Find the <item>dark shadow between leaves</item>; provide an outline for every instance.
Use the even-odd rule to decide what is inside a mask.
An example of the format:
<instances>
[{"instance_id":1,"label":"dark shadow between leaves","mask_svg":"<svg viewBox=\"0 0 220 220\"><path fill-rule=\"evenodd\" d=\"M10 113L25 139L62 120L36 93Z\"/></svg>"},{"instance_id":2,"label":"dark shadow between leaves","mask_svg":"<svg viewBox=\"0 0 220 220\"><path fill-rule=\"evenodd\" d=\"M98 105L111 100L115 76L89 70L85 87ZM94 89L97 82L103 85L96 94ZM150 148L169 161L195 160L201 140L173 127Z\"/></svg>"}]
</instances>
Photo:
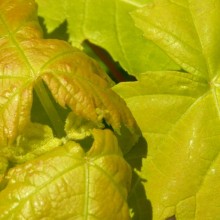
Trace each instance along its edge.
<instances>
[{"instance_id":1,"label":"dark shadow between leaves","mask_svg":"<svg viewBox=\"0 0 220 220\"><path fill-rule=\"evenodd\" d=\"M135 171L136 170L137 170L141 171L142 165L142 159L147 157L147 143L143 136L141 137L134 147L133 147L131 151L125 155L125 158L131 166L133 170L132 177L131 190L129 194L128 201L129 206L132 210L132 219L135 220L151 220L152 218L152 207L151 203L147 198L147 193L145 190L144 185L147 181L147 180L140 177Z\"/></svg>"},{"instance_id":2,"label":"dark shadow between leaves","mask_svg":"<svg viewBox=\"0 0 220 220\"><path fill-rule=\"evenodd\" d=\"M57 39L67 41L69 40L69 34L67 32L67 21L65 20L55 29L51 32L49 33L48 34L47 29L45 25L45 22L43 17L38 17L38 20L42 29L44 38L49 39Z\"/></svg>"},{"instance_id":3,"label":"dark shadow between leaves","mask_svg":"<svg viewBox=\"0 0 220 220\"><path fill-rule=\"evenodd\" d=\"M134 170L141 170L142 166L142 159L147 157L147 143L145 139L141 137L136 145L125 156L125 158L131 166L133 170L131 189L128 200L129 207L132 209L132 220L152 220L152 206L146 195L147 193L144 188L144 184L146 180L141 178ZM107 51L100 47L87 40L86 40L81 44L84 48L84 52L88 55L97 60L104 65L106 70L108 74L116 83L124 81L136 81L136 78L130 75L121 67L119 63L115 62L111 56ZM69 40L69 37L67 29L68 24L66 20L58 27L52 32L48 33L42 17L39 17L39 22L42 28L44 34L44 38L48 39L59 39L67 41ZM93 141L91 137L86 139L78 142L80 142L86 152L91 148ZM50 121L48 120L47 116L44 116L44 122L50 125ZM104 122L105 128L112 129L111 127L106 125L108 124ZM38 118L31 118L35 121L39 122ZM33 103L39 106L38 100ZM64 117L68 113L64 111ZM125 142L122 138L119 142ZM32 108L32 117L34 116Z\"/></svg>"},{"instance_id":4,"label":"dark shadow between leaves","mask_svg":"<svg viewBox=\"0 0 220 220\"><path fill-rule=\"evenodd\" d=\"M176 220L175 214L174 216L169 217L164 220Z\"/></svg>"},{"instance_id":5,"label":"dark shadow between leaves","mask_svg":"<svg viewBox=\"0 0 220 220\"><path fill-rule=\"evenodd\" d=\"M95 44L94 44L88 40L85 40L82 44L85 53L93 58L103 65L107 68L104 68L107 73L112 80L117 83L127 81L136 81L136 78L133 76L128 74L121 66L119 62L114 61L113 57L103 48Z\"/></svg>"},{"instance_id":6,"label":"dark shadow between leaves","mask_svg":"<svg viewBox=\"0 0 220 220\"><path fill-rule=\"evenodd\" d=\"M53 124L48 116L48 114L42 104L38 96L35 91L34 89L33 92L33 101L31 111L31 121L33 122L47 125L51 127L55 136L59 138L64 137L65 135L64 127L64 123L67 117L71 110L67 107L66 108L62 108L55 100L46 84L42 82L44 86L46 92L52 104L56 110L58 113L59 111L59 116L61 120L61 122L63 122L59 130L60 130L60 133L57 133L55 128L54 128Z\"/></svg>"},{"instance_id":7,"label":"dark shadow between leaves","mask_svg":"<svg viewBox=\"0 0 220 220\"><path fill-rule=\"evenodd\" d=\"M13 168L16 164L11 161L8 161L8 165L3 177L1 178L0 179L0 192L6 188L8 184L9 180L7 177L8 171L11 169L9 168Z\"/></svg>"},{"instance_id":8,"label":"dark shadow between leaves","mask_svg":"<svg viewBox=\"0 0 220 220\"><path fill-rule=\"evenodd\" d=\"M94 142L94 138L91 136L89 136L81 140L75 141L81 145L79 146L83 146L82 147L85 152L88 152L91 148Z\"/></svg>"},{"instance_id":9,"label":"dark shadow between leaves","mask_svg":"<svg viewBox=\"0 0 220 220\"><path fill-rule=\"evenodd\" d=\"M124 155L125 158L132 167L134 169L136 169L140 171L142 167L142 159L147 157L147 143L144 137L142 136L141 136L138 141L134 146L128 153Z\"/></svg>"}]
</instances>

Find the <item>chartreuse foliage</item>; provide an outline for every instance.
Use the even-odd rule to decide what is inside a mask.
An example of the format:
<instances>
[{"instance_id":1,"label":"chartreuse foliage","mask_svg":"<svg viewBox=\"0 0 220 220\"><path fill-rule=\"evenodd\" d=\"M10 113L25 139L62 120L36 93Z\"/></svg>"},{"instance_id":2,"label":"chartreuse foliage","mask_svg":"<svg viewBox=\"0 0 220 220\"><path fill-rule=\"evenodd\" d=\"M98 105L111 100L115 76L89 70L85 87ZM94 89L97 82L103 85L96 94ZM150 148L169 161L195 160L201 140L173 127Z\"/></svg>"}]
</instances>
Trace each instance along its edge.
<instances>
[{"instance_id":1,"label":"chartreuse foliage","mask_svg":"<svg viewBox=\"0 0 220 220\"><path fill-rule=\"evenodd\" d=\"M66 20L68 23L68 31L72 45L78 47L79 47L84 40L88 40L106 49L112 56L115 60L120 62L121 66L131 74L138 75L147 69L150 70L160 70L166 67L170 69L175 69L179 67L161 50L150 41L146 41L143 37L141 32L135 25L129 13L142 6L152 0L96 0L95 2L92 0L56 0L56 4L53 0L37 0L39 7L39 15L43 17L46 25L49 32L54 31L53 30Z\"/></svg>"},{"instance_id":2,"label":"chartreuse foliage","mask_svg":"<svg viewBox=\"0 0 220 220\"><path fill-rule=\"evenodd\" d=\"M42 38L42 32L37 19L37 6L33 0L1 0L0 5L0 155L0 219L125 219L129 219L129 209L127 203L127 197L131 182L131 168L123 158L123 153L128 152L139 139L140 131L135 121L125 103L118 95L111 90L112 83L108 76L101 70L97 63L79 50L60 40L46 40Z\"/></svg>"},{"instance_id":3,"label":"chartreuse foliage","mask_svg":"<svg viewBox=\"0 0 220 220\"><path fill-rule=\"evenodd\" d=\"M78 49L73 48L63 41L42 39L42 34L37 19L36 6L32 0L3 0L0 4L0 43L1 47L0 60L0 183L0 219L124 219L151 219L151 213L154 220L176 219L181 220L218 220L220 215L220 103L220 64L219 60L220 54L219 44L220 34L220 1L216 0L113 0L45 1L37 0L40 16L42 16L49 32L53 30L66 20L71 43L78 48L87 39L107 50L112 56L126 70L137 77L137 82L120 83L112 88L126 101L143 134L143 138L132 148L140 136L140 132L130 112L124 103L110 88L113 84L97 64ZM145 140L148 144L147 158L142 159L146 154ZM132 167L123 159L123 154L130 163ZM131 170L133 174L131 183Z\"/></svg>"},{"instance_id":4,"label":"chartreuse foliage","mask_svg":"<svg viewBox=\"0 0 220 220\"><path fill-rule=\"evenodd\" d=\"M73 141L69 141L61 147L54 148L53 150L27 163L17 166L9 171L7 175L8 182L7 186L0 194L0 219L43 219L46 217L48 219L129 219L129 213L126 201L128 190L130 186L131 171L129 166L124 160L116 139L112 132L108 130L94 130L93 133L95 141L90 149L86 154L80 145Z\"/></svg>"},{"instance_id":5,"label":"chartreuse foliage","mask_svg":"<svg viewBox=\"0 0 220 220\"><path fill-rule=\"evenodd\" d=\"M138 82L120 84L114 88L126 101L138 123L148 142L148 157L144 160L140 174L142 178L148 181L144 184L148 198L152 202L153 211L153 219L175 219L182 220L219 219L220 213L219 203L220 199L220 105L219 81L220 65L219 59L220 55L219 45L220 33L219 21L220 1L196 0L187 1L183 0L178 1L157 0L131 14L136 24L143 32L145 37L151 40L166 52L186 72L170 71L166 70L154 72L147 71L139 76Z\"/></svg>"}]
</instances>

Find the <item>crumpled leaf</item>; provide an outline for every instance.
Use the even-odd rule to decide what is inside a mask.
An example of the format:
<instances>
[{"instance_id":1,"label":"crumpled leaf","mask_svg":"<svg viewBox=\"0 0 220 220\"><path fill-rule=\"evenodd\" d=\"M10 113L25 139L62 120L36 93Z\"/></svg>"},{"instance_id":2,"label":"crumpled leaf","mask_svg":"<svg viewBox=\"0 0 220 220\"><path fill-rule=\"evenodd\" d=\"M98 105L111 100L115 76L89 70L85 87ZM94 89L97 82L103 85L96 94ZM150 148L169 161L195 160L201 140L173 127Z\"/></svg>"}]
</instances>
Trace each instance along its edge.
<instances>
[{"instance_id":1,"label":"crumpled leaf","mask_svg":"<svg viewBox=\"0 0 220 220\"><path fill-rule=\"evenodd\" d=\"M64 41L42 39L41 29L38 23L36 5L33 0L20 0L12 1L3 0L0 4L0 51L0 81L1 85L0 90L0 145L7 145L13 143L18 135L20 135L30 121L30 114L33 96L32 94L34 89L46 111L48 116L52 118L53 124L55 129L62 130L62 120L59 119L59 113L53 105L47 92L49 90L56 102L64 108L69 108L77 115L94 123L98 127L102 126L103 120L116 131L120 134L120 128L123 124L133 135L133 142L137 141L139 134L139 130L130 112L123 101L110 89L111 85L110 81L106 74L100 69L96 62L77 49L72 47ZM127 150L130 150L128 145Z\"/></svg>"},{"instance_id":2,"label":"crumpled leaf","mask_svg":"<svg viewBox=\"0 0 220 220\"><path fill-rule=\"evenodd\" d=\"M11 154L11 158L9 158L12 162L21 163L34 158L54 148L63 144L63 143L62 139L57 139L59 138L54 137L52 130L49 126L36 123L30 123L22 134L17 137L15 144L10 147L15 151ZM9 146L5 147L7 149L8 147Z\"/></svg>"},{"instance_id":3,"label":"crumpled leaf","mask_svg":"<svg viewBox=\"0 0 220 220\"><path fill-rule=\"evenodd\" d=\"M68 24L68 32L71 43L75 46L79 47L84 40L88 40L93 43L102 47L108 51L115 61L119 61L122 67L131 74L138 76L141 72L148 70L160 70L166 67L170 69L178 69L179 67L161 50L150 41L146 41L143 37L141 32L134 24L130 15L131 12L145 4L146 4L147 0L96 0L95 2L90 0L80 0L76 1L68 0L64 1L60 0L56 1L50 0L45 1L43 0L37 0L39 7L39 15L43 17L47 28L50 33L52 31L57 27L66 19Z\"/></svg>"},{"instance_id":4,"label":"crumpled leaf","mask_svg":"<svg viewBox=\"0 0 220 220\"><path fill-rule=\"evenodd\" d=\"M137 11L133 16L137 24L144 32L146 37L157 44L187 72L167 71L150 72L140 75L138 82L118 84L115 89L126 101L141 129L148 143L148 156L143 161L143 165L139 173L143 181L146 193L152 205L153 219L174 219L183 220L218 219L220 215L220 153L220 109L219 100L220 96L219 85L220 72L219 59L220 55L219 44L220 29L219 22L220 1L197 0L183 1L156 0L151 4ZM142 157L137 153L134 157Z\"/></svg>"},{"instance_id":5,"label":"crumpled leaf","mask_svg":"<svg viewBox=\"0 0 220 220\"><path fill-rule=\"evenodd\" d=\"M30 123L22 134L17 137L15 142L13 145L1 146L0 151L0 191L4 183L3 178L7 172L8 168L17 164L23 163L29 160L31 160L51 150L56 147L63 145L63 140L58 138L54 137L52 129L49 126L36 123Z\"/></svg>"},{"instance_id":6,"label":"crumpled leaf","mask_svg":"<svg viewBox=\"0 0 220 220\"><path fill-rule=\"evenodd\" d=\"M68 116L66 121L65 128L66 133L68 138L70 139L77 140L81 140L91 135L92 133L93 128L95 128L95 125L90 121L88 121L80 117L78 117L74 114L71 112ZM103 126L104 128L104 125Z\"/></svg>"},{"instance_id":7,"label":"crumpled leaf","mask_svg":"<svg viewBox=\"0 0 220 220\"><path fill-rule=\"evenodd\" d=\"M8 165L9 164L7 158L3 157L5 156L0 156L0 191L2 187L2 181L4 177L5 172L7 171Z\"/></svg>"},{"instance_id":8,"label":"crumpled leaf","mask_svg":"<svg viewBox=\"0 0 220 220\"><path fill-rule=\"evenodd\" d=\"M34 160L25 163L9 170L7 177L8 181L6 188L0 192L0 219L41 219L45 218L50 219L111 219L129 219L129 212L126 200L129 188L130 188L131 172L130 167L123 158L122 153L117 143L117 139L110 130L93 130L94 142L91 148L88 152L84 152L80 145L72 141L67 142L64 146L56 148Z\"/></svg>"}]
</instances>

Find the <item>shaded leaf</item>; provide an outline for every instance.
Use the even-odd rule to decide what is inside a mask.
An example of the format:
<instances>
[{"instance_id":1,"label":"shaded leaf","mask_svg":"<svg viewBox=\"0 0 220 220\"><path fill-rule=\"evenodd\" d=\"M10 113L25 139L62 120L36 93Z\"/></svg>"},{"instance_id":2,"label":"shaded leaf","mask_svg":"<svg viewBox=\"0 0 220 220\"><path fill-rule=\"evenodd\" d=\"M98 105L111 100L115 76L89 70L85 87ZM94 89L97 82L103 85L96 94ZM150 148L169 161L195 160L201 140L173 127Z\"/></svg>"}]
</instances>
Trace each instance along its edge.
<instances>
[{"instance_id":1,"label":"shaded leaf","mask_svg":"<svg viewBox=\"0 0 220 220\"><path fill-rule=\"evenodd\" d=\"M123 158L115 137L110 130L93 130L94 142L90 150L86 154L79 144L71 141L62 146L55 149L41 156L36 159L25 163L9 170L7 177L8 183L4 190L0 191L0 219L40 219L44 218L57 219L123 219L129 219L129 213L126 201L131 179L131 170L129 166Z\"/></svg>"},{"instance_id":2,"label":"shaded leaf","mask_svg":"<svg viewBox=\"0 0 220 220\"><path fill-rule=\"evenodd\" d=\"M89 121L86 120L82 118L78 117L74 114L72 112L68 115L65 126L65 130L67 134L67 137L71 139L78 140L84 139L86 137L90 136L92 131L95 126L94 124ZM103 126L104 128L104 125Z\"/></svg>"},{"instance_id":3,"label":"shaded leaf","mask_svg":"<svg viewBox=\"0 0 220 220\"><path fill-rule=\"evenodd\" d=\"M52 129L48 126L35 123L30 123L22 133L23 134L18 136L14 145L8 146L4 148L7 149L11 150L11 152L8 158L12 163L22 163L26 161L30 160L47 152L58 146L62 145L63 143L62 139L55 138L53 134Z\"/></svg>"},{"instance_id":4,"label":"shaded leaf","mask_svg":"<svg viewBox=\"0 0 220 220\"><path fill-rule=\"evenodd\" d=\"M58 146L61 146L63 143L62 139L55 138L53 134L52 129L48 126L35 123L30 123L22 134L17 137L15 142L13 145L1 146L0 151L0 191L5 182L3 178L7 172L9 168L18 164L23 163L29 160L31 160L49 151Z\"/></svg>"},{"instance_id":5,"label":"shaded leaf","mask_svg":"<svg viewBox=\"0 0 220 220\"><path fill-rule=\"evenodd\" d=\"M147 1L139 0L97 0L94 5L94 1L89 0L83 1L85 0L74 1L70 0L64 1L57 1L55 2L51 0L45 1L41 0L37 0L39 7L39 15L45 19L45 23L49 32L53 31L58 26L66 19L68 23L68 31L72 45L79 47L84 40L88 40L93 43L107 50L111 55L115 61L119 61L122 67L130 73L128 74L133 74L137 76L142 72L149 70L157 70L164 69L164 67L171 69L178 69L178 66L156 46L150 41L146 41L143 37L141 31L136 28L129 13L145 4Z\"/></svg>"}]
</instances>

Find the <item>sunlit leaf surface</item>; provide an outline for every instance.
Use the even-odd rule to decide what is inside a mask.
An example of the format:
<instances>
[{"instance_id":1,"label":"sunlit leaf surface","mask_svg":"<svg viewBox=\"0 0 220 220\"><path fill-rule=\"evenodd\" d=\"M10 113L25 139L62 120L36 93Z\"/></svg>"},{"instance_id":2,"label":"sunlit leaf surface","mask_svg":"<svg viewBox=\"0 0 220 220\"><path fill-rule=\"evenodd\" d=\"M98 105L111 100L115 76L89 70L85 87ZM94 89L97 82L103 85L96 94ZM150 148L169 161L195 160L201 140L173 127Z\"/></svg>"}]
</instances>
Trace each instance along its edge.
<instances>
[{"instance_id":1,"label":"sunlit leaf surface","mask_svg":"<svg viewBox=\"0 0 220 220\"><path fill-rule=\"evenodd\" d=\"M71 141L31 161L29 161L10 170L6 178L8 181L7 187L0 192L0 219L45 219L115 219L119 220L124 219L129 219L129 213L126 200L129 188L130 188L131 172L130 166L124 160L116 138L110 130L93 130L94 141L89 152L84 152L79 144Z\"/></svg>"},{"instance_id":2,"label":"sunlit leaf surface","mask_svg":"<svg viewBox=\"0 0 220 220\"><path fill-rule=\"evenodd\" d=\"M187 1L179 1L157 0L134 13L133 17L138 27L143 30L146 37L154 42L179 64L184 72L170 71L147 72L139 76L139 82L125 83L116 86L115 90L125 99L136 119L148 143L148 156L143 161L143 165L139 175L146 180L143 184L153 208L153 219L170 219L175 218L181 220L219 219L220 213L219 203L220 199L220 134L219 75L220 71L219 60L220 55L219 44L220 30L219 19L220 1L202 1L197 0Z\"/></svg>"},{"instance_id":3,"label":"sunlit leaf surface","mask_svg":"<svg viewBox=\"0 0 220 220\"><path fill-rule=\"evenodd\" d=\"M47 114L57 135L62 136L62 127L65 123L61 117L59 110L54 103L56 102L62 107L74 112L77 116L89 121L94 124L94 127L103 127L105 123L113 128L119 135L122 126L127 128L133 136L133 142L137 141L139 131L133 118L123 100L110 90L111 84L107 76L101 69L96 62L77 49L63 41L42 39L41 29L38 23L36 5L33 1L19 1L1 1L0 6L0 82L0 144L6 145L12 143L30 121L30 116L34 90L40 102ZM35 104L34 108L39 108ZM37 110L34 114L38 114Z\"/></svg>"},{"instance_id":4,"label":"sunlit leaf surface","mask_svg":"<svg viewBox=\"0 0 220 220\"><path fill-rule=\"evenodd\" d=\"M166 67L170 69L177 69L178 67L167 55L150 41L147 41L143 38L142 33L135 25L131 17L130 13L145 4L150 0L100 0L92 1L94 0L80 0L76 1L68 0L64 1L60 0L56 1L50 0L45 1L43 0L37 0L39 7L39 15L43 17L48 31L51 32L66 20L67 20L67 27L70 40L73 45L79 47L84 40L89 40L93 43L105 49L110 53L114 60L119 62L123 68L131 74L138 76L142 72L149 70L160 70Z\"/></svg>"}]
</instances>

